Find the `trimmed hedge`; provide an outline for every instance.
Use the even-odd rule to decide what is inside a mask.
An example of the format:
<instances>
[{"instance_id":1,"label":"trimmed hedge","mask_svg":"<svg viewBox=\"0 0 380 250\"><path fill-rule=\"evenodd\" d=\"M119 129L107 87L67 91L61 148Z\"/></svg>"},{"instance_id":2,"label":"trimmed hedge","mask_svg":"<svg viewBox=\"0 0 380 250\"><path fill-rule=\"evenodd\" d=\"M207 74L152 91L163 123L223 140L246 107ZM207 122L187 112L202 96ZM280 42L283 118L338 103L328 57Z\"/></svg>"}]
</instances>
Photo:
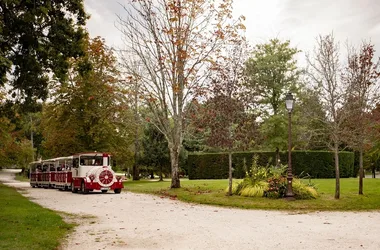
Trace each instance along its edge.
<instances>
[{"instance_id":1,"label":"trimmed hedge","mask_svg":"<svg viewBox=\"0 0 380 250\"><path fill-rule=\"evenodd\" d=\"M335 178L335 172L334 153L329 151L292 151L292 164L293 174L301 177L308 174L313 178ZM189 179L223 179L228 178L228 153L192 153L188 155L187 166ZM258 164L262 166L270 165L274 165L275 159L275 152L270 152L257 151L253 152L236 152L232 154L233 176L235 178L242 178L245 176L245 172L251 167L253 155L259 155ZM340 177L344 178L351 177L356 177L354 166L354 153L350 152L339 152L340 170ZM280 152L280 159L282 164L286 164L288 156L286 152Z\"/></svg>"}]
</instances>

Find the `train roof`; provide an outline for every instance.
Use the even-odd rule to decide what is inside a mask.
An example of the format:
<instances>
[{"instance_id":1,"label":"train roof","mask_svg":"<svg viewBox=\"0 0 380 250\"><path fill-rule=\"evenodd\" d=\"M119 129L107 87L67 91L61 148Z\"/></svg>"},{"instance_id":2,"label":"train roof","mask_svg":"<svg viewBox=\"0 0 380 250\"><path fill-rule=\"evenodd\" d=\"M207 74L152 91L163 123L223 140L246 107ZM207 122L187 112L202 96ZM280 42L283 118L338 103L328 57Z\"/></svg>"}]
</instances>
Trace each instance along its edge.
<instances>
[{"instance_id":1,"label":"train roof","mask_svg":"<svg viewBox=\"0 0 380 250\"><path fill-rule=\"evenodd\" d=\"M85 152L74 154L73 156L88 155L102 155L106 154L106 155L110 156L111 154L107 152L98 152L94 151L96 152Z\"/></svg>"},{"instance_id":2,"label":"train roof","mask_svg":"<svg viewBox=\"0 0 380 250\"><path fill-rule=\"evenodd\" d=\"M73 155L64 157L59 157L47 159L41 160L43 159L41 159L37 161L30 162L29 164L38 164L50 162L55 162L61 160L73 159L73 157L78 156L84 155L87 156L99 155L103 156L104 155L111 156L111 154L107 152L99 152L93 151L95 152L87 152L77 153Z\"/></svg>"},{"instance_id":3,"label":"train roof","mask_svg":"<svg viewBox=\"0 0 380 250\"><path fill-rule=\"evenodd\" d=\"M38 160L40 161L35 161L28 163L31 164L37 164L42 163L42 160Z\"/></svg>"}]
</instances>

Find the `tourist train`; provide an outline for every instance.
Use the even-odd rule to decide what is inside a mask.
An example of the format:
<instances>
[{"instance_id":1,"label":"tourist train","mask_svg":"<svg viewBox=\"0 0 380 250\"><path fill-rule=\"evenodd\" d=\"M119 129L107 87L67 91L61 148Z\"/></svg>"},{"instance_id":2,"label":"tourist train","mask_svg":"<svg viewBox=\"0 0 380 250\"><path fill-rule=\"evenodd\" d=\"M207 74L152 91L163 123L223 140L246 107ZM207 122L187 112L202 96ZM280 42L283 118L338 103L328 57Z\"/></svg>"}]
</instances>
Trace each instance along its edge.
<instances>
[{"instance_id":1,"label":"tourist train","mask_svg":"<svg viewBox=\"0 0 380 250\"><path fill-rule=\"evenodd\" d=\"M70 190L74 193L80 192L86 194L95 190L99 190L104 193L111 189L118 194L123 187L122 176L117 176L110 166L110 155L106 153L92 152L90 153L81 153L66 157L62 157L37 161L30 163L30 186L35 187L54 188L62 190Z\"/></svg>"}]
</instances>

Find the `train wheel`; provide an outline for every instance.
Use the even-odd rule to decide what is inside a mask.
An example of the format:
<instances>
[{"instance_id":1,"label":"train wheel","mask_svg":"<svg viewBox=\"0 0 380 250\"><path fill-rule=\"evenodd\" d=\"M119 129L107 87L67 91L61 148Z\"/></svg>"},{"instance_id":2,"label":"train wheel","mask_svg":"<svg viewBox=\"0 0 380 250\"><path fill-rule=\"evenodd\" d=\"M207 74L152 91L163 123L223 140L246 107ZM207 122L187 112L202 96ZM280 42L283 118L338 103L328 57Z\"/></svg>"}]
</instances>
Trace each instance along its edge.
<instances>
[{"instance_id":1,"label":"train wheel","mask_svg":"<svg viewBox=\"0 0 380 250\"><path fill-rule=\"evenodd\" d=\"M114 189L114 193L119 194L121 193L121 189L119 187L118 189Z\"/></svg>"},{"instance_id":2,"label":"train wheel","mask_svg":"<svg viewBox=\"0 0 380 250\"><path fill-rule=\"evenodd\" d=\"M78 191L78 189L74 187L74 183L72 181L71 185L71 189L72 193L77 193Z\"/></svg>"},{"instance_id":3,"label":"train wheel","mask_svg":"<svg viewBox=\"0 0 380 250\"><path fill-rule=\"evenodd\" d=\"M81 193L84 194L88 194L89 192L89 190L85 188L85 185L83 181L81 184Z\"/></svg>"}]
</instances>

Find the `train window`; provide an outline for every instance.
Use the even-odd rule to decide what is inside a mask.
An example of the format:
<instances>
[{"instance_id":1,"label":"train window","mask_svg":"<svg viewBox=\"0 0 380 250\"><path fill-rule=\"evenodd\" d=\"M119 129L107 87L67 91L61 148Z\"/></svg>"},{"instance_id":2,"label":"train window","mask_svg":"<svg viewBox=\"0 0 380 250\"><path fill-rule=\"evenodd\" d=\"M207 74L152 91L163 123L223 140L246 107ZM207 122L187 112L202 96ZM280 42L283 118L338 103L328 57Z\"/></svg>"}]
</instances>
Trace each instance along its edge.
<instances>
[{"instance_id":1,"label":"train window","mask_svg":"<svg viewBox=\"0 0 380 250\"><path fill-rule=\"evenodd\" d=\"M73 168L78 168L79 166L79 159L78 158L74 158L73 161Z\"/></svg>"},{"instance_id":2,"label":"train window","mask_svg":"<svg viewBox=\"0 0 380 250\"><path fill-rule=\"evenodd\" d=\"M100 156L81 156L80 159L80 165L85 166L99 166L103 165L103 158L100 154Z\"/></svg>"},{"instance_id":3,"label":"train window","mask_svg":"<svg viewBox=\"0 0 380 250\"><path fill-rule=\"evenodd\" d=\"M55 168L53 164L50 164L49 172L50 171L55 171Z\"/></svg>"},{"instance_id":4,"label":"train window","mask_svg":"<svg viewBox=\"0 0 380 250\"><path fill-rule=\"evenodd\" d=\"M70 171L73 166L72 161L67 161L65 166L67 171L68 169Z\"/></svg>"},{"instance_id":5,"label":"train window","mask_svg":"<svg viewBox=\"0 0 380 250\"><path fill-rule=\"evenodd\" d=\"M48 168L48 165L43 165L42 170L42 172L47 172Z\"/></svg>"},{"instance_id":6,"label":"train window","mask_svg":"<svg viewBox=\"0 0 380 250\"><path fill-rule=\"evenodd\" d=\"M40 165L36 165L38 166L36 167L39 172L43 171L42 170L42 166L39 164Z\"/></svg>"}]
</instances>

